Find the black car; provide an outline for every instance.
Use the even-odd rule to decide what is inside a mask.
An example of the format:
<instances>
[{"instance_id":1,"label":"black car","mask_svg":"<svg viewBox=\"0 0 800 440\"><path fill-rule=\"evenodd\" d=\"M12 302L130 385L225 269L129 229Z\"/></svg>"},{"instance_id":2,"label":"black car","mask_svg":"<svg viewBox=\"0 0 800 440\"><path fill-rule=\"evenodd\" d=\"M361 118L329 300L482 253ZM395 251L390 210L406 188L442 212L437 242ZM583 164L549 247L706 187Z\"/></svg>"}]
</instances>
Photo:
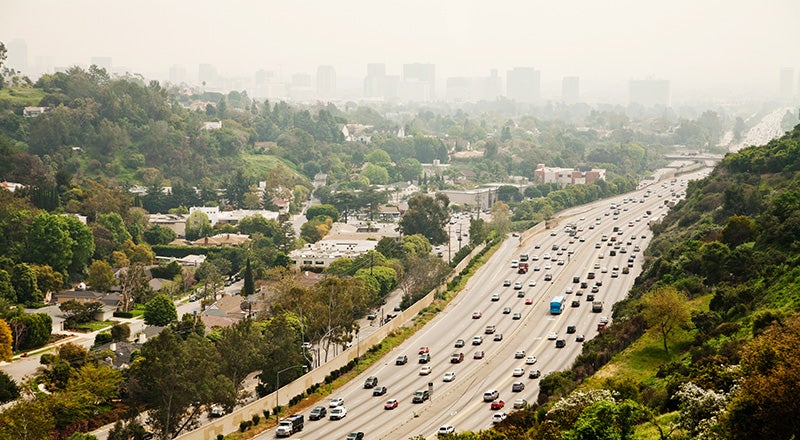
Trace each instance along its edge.
<instances>
[{"instance_id":1,"label":"black car","mask_svg":"<svg viewBox=\"0 0 800 440\"><path fill-rule=\"evenodd\" d=\"M580 334L579 333L576 337L576 342L584 342L585 338L584 335Z\"/></svg>"},{"instance_id":2,"label":"black car","mask_svg":"<svg viewBox=\"0 0 800 440\"><path fill-rule=\"evenodd\" d=\"M580 301L578 300L574 300L571 302L571 306L574 307L579 307L580 305Z\"/></svg>"},{"instance_id":3,"label":"black car","mask_svg":"<svg viewBox=\"0 0 800 440\"><path fill-rule=\"evenodd\" d=\"M586 296L586 300L589 301L594 301L594 297L596 297L592 294L589 294Z\"/></svg>"},{"instance_id":4,"label":"black car","mask_svg":"<svg viewBox=\"0 0 800 440\"><path fill-rule=\"evenodd\" d=\"M567 333L570 334L575 333L576 331L576 326L574 325L569 325L567 328Z\"/></svg>"},{"instance_id":5,"label":"black car","mask_svg":"<svg viewBox=\"0 0 800 440\"><path fill-rule=\"evenodd\" d=\"M559 339L557 340L556 341L556 345L555 343L556 348L561 348L565 347L566 341L563 339Z\"/></svg>"},{"instance_id":6,"label":"black car","mask_svg":"<svg viewBox=\"0 0 800 440\"><path fill-rule=\"evenodd\" d=\"M386 394L387 390L388 389L384 386L378 386L373 389L373 396L380 396Z\"/></svg>"},{"instance_id":7,"label":"black car","mask_svg":"<svg viewBox=\"0 0 800 440\"><path fill-rule=\"evenodd\" d=\"M360 432L351 432L346 436L346 440L363 440L364 438L364 433L359 431Z\"/></svg>"},{"instance_id":8,"label":"black car","mask_svg":"<svg viewBox=\"0 0 800 440\"><path fill-rule=\"evenodd\" d=\"M374 376L369 376L366 380L364 384L364 388L374 388L378 383L378 378Z\"/></svg>"},{"instance_id":9,"label":"black car","mask_svg":"<svg viewBox=\"0 0 800 440\"><path fill-rule=\"evenodd\" d=\"M309 416L309 420L320 420L325 418L326 416L327 411L326 407L322 406L318 406L314 408L310 412Z\"/></svg>"}]
</instances>

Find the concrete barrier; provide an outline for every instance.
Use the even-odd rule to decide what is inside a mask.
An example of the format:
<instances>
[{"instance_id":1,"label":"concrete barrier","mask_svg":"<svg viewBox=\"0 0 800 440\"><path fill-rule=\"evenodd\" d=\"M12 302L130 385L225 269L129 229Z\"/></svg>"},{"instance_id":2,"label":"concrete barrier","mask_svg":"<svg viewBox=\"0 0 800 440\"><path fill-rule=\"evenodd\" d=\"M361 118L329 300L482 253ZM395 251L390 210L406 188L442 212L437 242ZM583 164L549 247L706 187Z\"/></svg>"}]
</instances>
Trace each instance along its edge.
<instances>
[{"instance_id":1,"label":"concrete barrier","mask_svg":"<svg viewBox=\"0 0 800 440\"><path fill-rule=\"evenodd\" d=\"M446 285L468 265L470 260L486 246L482 244L477 247L456 266L443 284L433 289L425 296L405 310L401 312L394 318L363 339L358 339L355 344L319 367L310 371L293 381L283 386L275 392L248 404L208 423L195 430L180 435L175 439L184 440L215 440L217 435L231 433L238 430L240 422L249 420L256 414L263 418L263 410L269 410L271 414L273 409L278 403L285 407L292 398L304 392L314 384L323 383L327 375L344 366L373 346L379 343L393 331L407 324L425 308L432 304L437 294L444 289Z\"/></svg>"}]
</instances>

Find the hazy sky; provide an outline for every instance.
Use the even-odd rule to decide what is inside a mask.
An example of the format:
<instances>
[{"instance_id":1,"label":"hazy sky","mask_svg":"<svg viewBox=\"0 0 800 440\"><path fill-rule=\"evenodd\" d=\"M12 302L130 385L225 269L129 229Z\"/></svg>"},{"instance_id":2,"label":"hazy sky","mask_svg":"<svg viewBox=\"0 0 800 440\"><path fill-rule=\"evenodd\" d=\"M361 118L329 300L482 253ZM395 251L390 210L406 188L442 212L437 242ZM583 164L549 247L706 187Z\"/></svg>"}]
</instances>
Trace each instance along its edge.
<instances>
[{"instance_id":1,"label":"hazy sky","mask_svg":"<svg viewBox=\"0 0 800 440\"><path fill-rule=\"evenodd\" d=\"M368 62L386 62L389 73L399 73L402 63L427 62L436 64L438 77L484 75L496 67L502 76L513 66L534 66L542 72L542 82L559 82L564 75L579 75L583 81L623 81L649 77L669 79L678 84L707 85L716 81L729 86L777 88L779 68L793 67L800 72L800 0L483 0L337 0L225 0L1 0L0 41L26 40L30 65L45 55L57 66L88 65L91 56L111 56L114 65L145 74L166 73L172 65L185 65L190 78L197 76L197 63L213 63L221 74L249 76L259 69L280 71L285 77L296 72L314 73L318 64L332 64L340 77L363 78Z\"/></svg>"}]
</instances>

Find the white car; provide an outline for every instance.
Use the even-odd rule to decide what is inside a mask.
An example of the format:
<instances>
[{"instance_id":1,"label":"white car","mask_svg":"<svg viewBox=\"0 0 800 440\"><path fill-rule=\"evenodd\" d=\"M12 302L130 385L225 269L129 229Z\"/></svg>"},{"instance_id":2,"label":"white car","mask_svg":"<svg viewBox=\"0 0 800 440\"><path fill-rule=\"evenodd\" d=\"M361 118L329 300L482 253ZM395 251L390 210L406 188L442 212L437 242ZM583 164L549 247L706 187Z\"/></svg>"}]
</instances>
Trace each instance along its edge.
<instances>
[{"instance_id":1,"label":"white car","mask_svg":"<svg viewBox=\"0 0 800 440\"><path fill-rule=\"evenodd\" d=\"M532 365L536 363L537 361L537 360L536 356L531 355L526 358L526 364L528 365Z\"/></svg>"},{"instance_id":2,"label":"white car","mask_svg":"<svg viewBox=\"0 0 800 440\"><path fill-rule=\"evenodd\" d=\"M507 415L505 412L498 412L493 415L492 419L492 423L494 424L499 423L506 419Z\"/></svg>"},{"instance_id":3,"label":"white car","mask_svg":"<svg viewBox=\"0 0 800 440\"><path fill-rule=\"evenodd\" d=\"M515 368L513 371L512 375L515 377L520 377L524 375L524 369L522 368Z\"/></svg>"},{"instance_id":4,"label":"white car","mask_svg":"<svg viewBox=\"0 0 800 440\"><path fill-rule=\"evenodd\" d=\"M528 286L530 287L534 287L536 286L536 282L535 280L531 280L528 282Z\"/></svg>"},{"instance_id":5,"label":"white car","mask_svg":"<svg viewBox=\"0 0 800 440\"><path fill-rule=\"evenodd\" d=\"M347 410L345 406L338 406L330 411L330 415L329 416L330 420L337 420L341 419L345 417L347 413Z\"/></svg>"},{"instance_id":6,"label":"white car","mask_svg":"<svg viewBox=\"0 0 800 440\"><path fill-rule=\"evenodd\" d=\"M452 425L443 425L438 429L437 433L440 434L447 434L454 433L454 426Z\"/></svg>"},{"instance_id":7,"label":"white car","mask_svg":"<svg viewBox=\"0 0 800 440\"><path fill-rule=\"evenodd\" d=\"M453 371L449 372L446 372L443 377L443 381L446 382L452 382L455 378L455 372L451 372Z\"/></svg>"},{"instance_id":8,"label":"white car","mask_svg":"<svg viewBox=\"0 0 800 440\"><path fill-rule=\"evenodd\" d=\"M550 332L548 336L548 340L555 340L559 337L558 336L557 332Z\"/></svg>"},{"instance_id":9,"label":"white car","mask_svg":"<svg viewBox=\"0 0 800 440\"><path fill-rule=\"evenodd\" d=\"M525 350L519 349L521 350L517 350L514 357L520 359L525 357Z\"/></svg>"},{"instance_id":10,"label":"white car","mask_svg":"<svg viewBox=\"0 0 800 440\"><path fill-rule=\"evenodd\" d=\"M421 367L419 371L419 375L428 375L430 374L432 370L431 366L426 365L426 366Z\"/></svg>"},{"instance_id":11,"label":"white car","mask_svg":"<svg viewBox=\"0 0 800 440\"><path fill-rule=\"evenodd\" d=\"M333 398L330 400L329 407L332 408L338 407L343 405L344 403L344 399L340 397L336 397L338 398Z\"/></svg>"}]
</instances>

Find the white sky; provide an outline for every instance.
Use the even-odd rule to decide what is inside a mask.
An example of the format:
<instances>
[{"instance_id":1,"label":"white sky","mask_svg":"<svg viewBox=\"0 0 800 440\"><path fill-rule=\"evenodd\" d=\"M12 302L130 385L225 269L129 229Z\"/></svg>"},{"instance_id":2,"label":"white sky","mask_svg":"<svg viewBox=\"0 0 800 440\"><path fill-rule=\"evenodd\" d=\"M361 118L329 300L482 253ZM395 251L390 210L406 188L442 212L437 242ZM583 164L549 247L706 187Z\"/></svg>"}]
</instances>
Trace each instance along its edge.
<instances>
[{"instance_id":1,"label":"white sky","mask_svg":"<svg viewBox=\"0 0 800 440\"><path fill-rule=\"evenodd\" d=\"M543 83L560 81L563 75L579 75L583 81L621 81L652 76L688 86L761 87L768 91L777 89L779 68L792 67L800 73L800 0L400 0L124 0L0 0L0 41L26 40L30 65L39 57L49 57L56 66L87 65L92 56L112 56L113 65L144 74L166 73L172 65L184 65L190 77L197 75L197 63L214 64L222 75L250 77L258 69L281 71L285 77L296 72L314 73L318 64L333 64L339 77L363 78L368 62L385 62L389 74L398 74L404 62L434 62L438 77L486 75L491 68L498 68L501 76L513 66L533 66L541 71Z\"/></svg>"}]
</instances>

